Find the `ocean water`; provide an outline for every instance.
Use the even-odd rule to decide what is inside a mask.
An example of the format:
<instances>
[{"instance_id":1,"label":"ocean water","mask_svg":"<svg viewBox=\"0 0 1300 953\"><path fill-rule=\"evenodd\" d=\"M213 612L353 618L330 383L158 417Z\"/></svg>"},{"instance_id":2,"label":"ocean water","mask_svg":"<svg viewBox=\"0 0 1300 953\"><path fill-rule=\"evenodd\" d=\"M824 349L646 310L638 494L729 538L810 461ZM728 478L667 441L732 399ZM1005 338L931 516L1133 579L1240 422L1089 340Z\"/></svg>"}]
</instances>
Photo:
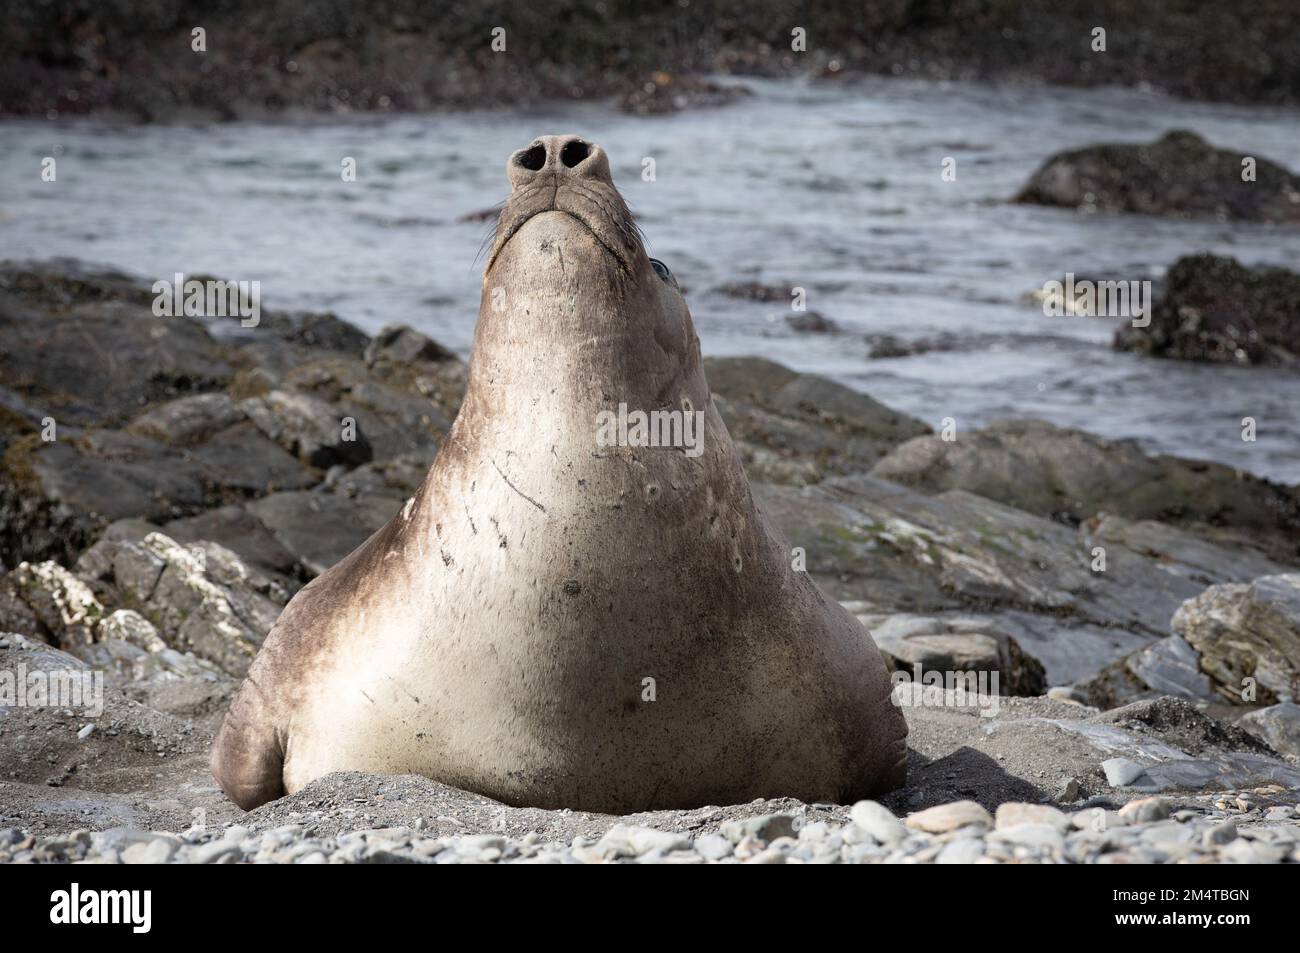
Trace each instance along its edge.
<instances>
[{"instance_id":1,"label":"ocean water","mask_svg":"<svg viewBox=\"0 0 1300 953\"><path fill-rule=\"evenodd\" d=\"M1007 201L1050 153L1102 141L1146 142L1173 128L1193 129L1217 145L1300 168L1300 110L1180 102L1142 91L1004 87L868 79L844 85L746 80L754 95L726 108L647 118L626 116L607 104L565 104L539 110L208 125L126 126L94 121L0 123L0 255L10 258L65 256L124 269L150 281L182 272L261 282L264 307L330 310L372 332L390 321L410 324L467 355L480 296L483 243L492 223L464 218L496 206L506 195L505 158L540 133L575 132L606 147L617 183L646 233L650 253L666 261L685 287L706 355L759 354L803 371L823 373L935 426L948 416L967 429L1001 417L1033 417L1115 438L1135 438L1148 450L1218 461L1289 483L1300 483L1300 374L1283 370L1192 365L1138 358L1109 348L1118 320L1047 316L1024 296L1061 275L1157 280L1178 256L1203 250L1300 269L1300 228L1177 221L1012 205ZM835 322L839 334L798 333L786 324L789 304L740 301L717 292L724 283L753 280L807 289L807 306ZM900 358L869 359L871 336L889 334L905 343L943 337L945 349ZM40 181L41 157L57 157L57 183ZM357 182L342 181L342 158L357 160ZM1257 420L1258 440L1243 442L1241 420ZM956 181L940 176L944 157L956 159ZM654 181L642 177L646 157L655 159Z\"/></svg>"}]
</instances>

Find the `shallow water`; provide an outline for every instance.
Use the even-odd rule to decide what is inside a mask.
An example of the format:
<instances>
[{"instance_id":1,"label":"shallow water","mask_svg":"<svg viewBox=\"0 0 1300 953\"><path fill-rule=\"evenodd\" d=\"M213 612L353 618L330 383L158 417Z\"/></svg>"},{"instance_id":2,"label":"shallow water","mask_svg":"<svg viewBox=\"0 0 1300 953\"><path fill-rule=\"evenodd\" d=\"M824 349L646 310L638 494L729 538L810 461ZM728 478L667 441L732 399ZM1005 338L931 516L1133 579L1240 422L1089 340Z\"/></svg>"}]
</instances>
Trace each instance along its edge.
<instances>
[{"instance_id":1,"label":"shallow water","mask_svg":"<svg viewBox=\"0 0 1300 953\"><path fill-rule=\"evenodd\" d=\"M1244 261L1300 266L1300 229L1075 213L1006 202L1052 152L1101 141L1148 141L1172 128L1190 128L1216 144L1300 168L1300 111L1185 103L1135 91L1036 89L869 80L846 86L754 81L756 95L732 107L652 118L628 117L603 104L562 105L544 110L195 127L13 122L0 125L0 255L26 259L66 255L135 272L150 281L183 272L261 281L265 307L329 309L371 331L389 322L406 322L466 354L479 302L482 243L490 224L458 221L505 198L505 157L537 134L572 130L604 145L616 180L642 225L652 254L667 261L685 287L706 354L760 354L802 370L825 373L936 426L947 416L966 429L1000 417L1031 416L1113 437L1135 437L1149 450L1212 459L1291 483L1300 483L1300 375L1287 371L1201 366L1143 359L1109 349L1116 320L1047 317L1023 295L1062 275L1157 279L1180 254L1212 250ZM801 335L784 324L788 305L742 302L717 293L719 284L747 280L804 286L810 308L837 322L840 335ZM869 334L914 341L947 334L956 347L905 358L869 360ZM58 183L40 182L40 158L58 156ZM343 156L356 157L359 181L345 184L339 175ZM1258 441L1242 442L1241 419L1258 420ZM943 157L957 159L957 181L941 181ZM640 177L645 156L656 159L655 182Z\"/></svg>"}]
</instances>

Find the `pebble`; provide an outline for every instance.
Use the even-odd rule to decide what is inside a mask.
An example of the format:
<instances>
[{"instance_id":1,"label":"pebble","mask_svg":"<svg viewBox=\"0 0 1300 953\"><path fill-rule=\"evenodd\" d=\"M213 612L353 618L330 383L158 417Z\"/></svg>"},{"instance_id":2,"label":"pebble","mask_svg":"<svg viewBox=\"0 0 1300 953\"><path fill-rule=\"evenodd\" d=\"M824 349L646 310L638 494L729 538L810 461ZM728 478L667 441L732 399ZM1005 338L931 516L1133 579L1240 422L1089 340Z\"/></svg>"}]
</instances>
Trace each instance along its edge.
<instances>
[{"instance_id":1,"label":"pebble","mask_svg":"<svg viewBox=\"0 0 1300 953\"><path fill-rule=\"evenodd\" d=\"M980 839L963 837L946 843L936 858L935 862L941 864L969 864L974 863L984 855L984 844Z\"/></svg>"},{"instance_id":2,"label":"pebble","mask_svg":"<svg viewBox=\"0 0 1300 953\"><path fill-rule=\"evenodd\" d=\"M1164 820L1170 816L1170 806L1164 798L1156 796L1137 799L1129 802L1122 807L1119 812L1120 817L1128 823L1136 823L1141 824Z\"/></svg>"},{"instance_id":3,"label":"pebble","mask_svg":"<svg viewBox=\"0 0 1300 953\"><path fill-rule=\"evenodd\" d=\"M121 859L124 864L165 864L169 862L176 850L176 845L166 838L159 837L145 842L139 842L129 845L121 854Z\"/></svg>"},{"instance_id":4,"label":"pebble","mask_svg":"<svg viewBox=\"0 0 1300 953\"><path fill-rule=\"evenodd\" d=\"M890 844L903 839L908 835L908 829L892 812L875 801L863 800L854 804L850 811L850 819L857 828L869 835L879 843Z\"/></svg>"},{"instance_id":5,"label":"pebble","mask_svg":"<svg viewBox=\"0 0 1300 953\"><path fill-rule=\"evenodd\" d=\"M1101 765L1109 785L1114 788L1129 786L1144 776L1147 770L1141 765L1126 758L1113 758L1102 762Z\"/></svg>"},{"instance_id":6,"label":"pebble","mask_svg":"<svg viewBox=\"0 0 1300 953\"><path fill-rule=\"evenodd\" d=\"M1027 824L1047 824L1062 832L1071 827L1071 816L1049 805L1042 805L1019 802L1006 802L998 806L995 817L995 827L1000 830Z\"/></svg>"},{"instance_id":7,"label":"pebble","mask_svg":"<svg viewBox=\"0 0 1300 953\"><path fill-rule=\"evenodd\" d=\"M692 835L619 822L599 836L576 836L569 843L550 841L541 832L480 832L434 837L417 828L363 828L322 837L301 823L255 831L245 824L175 835L121 827L94 833L35 834L15 828L0 828L0 861L24 863L434 863L438 864L577 863L697 864L708 863L811 864L859 863L956 864L1015 863L1300 863L1300 822L1290 807L1261 803L1261 796L1235 793L1214 796L1231 808L1231 815L1209 811L1209 798L1195 797L1174 812L1164 797L1137 798L1117 811L1099 805L1068 813L1050 805L1010 802L1000 805L995 818L973 801L952 802L914 813L904 823L876 801L857 802L847 813L833 806L818 810L820 818L804 825L804 813L787 812L734 819Z\"/></svg>"},{"instance_id":8,"label":"pebble","mask_svg":"<svg viewBox=\"0 0 1300 953\"><path fill-rule=\"evenodd\" d=\"M964 800L940 805L909 815L906 820L906 825L911 828L931 833L943 833L970 825L993 826L993 819L986 809L974 801Z\"/></svg>"},{"instance_id":9,"label":"pebble","mask_svg":"<svg viewBox=\"0 0 1300 953\"><path fill-rule=\"evenodd\" d=\"M733 843L737 844L747 837L752 837L763 842L770 842L782 837L795 835L803 825L804 819L802 815L781 813L764 815L743 820L726 821L722 826L721 833Z\"/></svg>"}]
</instances>

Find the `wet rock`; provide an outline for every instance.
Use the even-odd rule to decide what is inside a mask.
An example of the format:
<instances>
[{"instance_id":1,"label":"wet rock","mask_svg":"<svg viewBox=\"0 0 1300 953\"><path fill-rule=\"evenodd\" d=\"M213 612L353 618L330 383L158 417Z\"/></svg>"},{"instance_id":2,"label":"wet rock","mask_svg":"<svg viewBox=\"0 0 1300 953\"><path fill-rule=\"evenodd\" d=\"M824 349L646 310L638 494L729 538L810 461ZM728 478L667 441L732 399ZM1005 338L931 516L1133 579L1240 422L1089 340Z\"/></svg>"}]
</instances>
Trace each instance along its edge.
<instances>
[{"instance_id":1,"label":"wet rock","mask_svg":"<svg viewBox=\"0 0 1300 953\"><path fill-rule=\"evenodd\" d=\"M66 306L37 311L7 295L0 298L0 380L25 392L43 395L42 404L64 427L94 423L121 424L142 406L195 392L220 389L232 373L222 348L200 323L190 318L157 318L147 306L122 300L97 300L90 291L85 299Z\"/></svg>"},{"instance_id":2,"label":"wet rock","mask_svg":"<svg viewBox=\"0 0 1300 953\"><path fill-rule=\"evenodd\" d=\"M752 478L799 484L815 482L827 475L865 469L901 441L929 431L923 423L888 408L865 395L816 375L801 375L772 362L757 358L705 359L705 367L714 398Z\"/></svg>"},{"instance_id":3,"label":"wet rock","mask_svg":"<svg viewBox=\"0 0 1300 953\"><path fill-rule=\"evenodd\" d=\"M754 484L754 495L795 547L806 549L807 569L834 599L863 602L880 612L1017 611L1031 618L1054 617L1044 631L1093 627L1118 631L1114 653L1089 667L1084 656L1069 674L1070 680L1088 676L1114 658L1168 633L1169 619L1181 603L1202 591L1205 579L1238 573L1235 552L1219 549L1219 564L1207 575L1181 564L1177 550L1157 558L1121 545L1108 546L1107 572L1093 572L1090 567L1092 544L1085 533L960 490L930 496L869 476L832 478L814 486L799 488ZM1033 633L1013 632L1022 649L1042 661L1051 683L1059 684L1048 657L1053 642L1069 651L1069 635L1033 643ZM1217 548L1196 539L1198 560Z\"/></svg>"},{"instance_id":4,"label":"wet rock","mask_svg":"<svg viewBox=\"0 0 1300 953\"><path fill-rule=\"evenodd\" d=\"M729 297L750 301L768 303L780 301L788 302L792 300L792 293L793 284L779 284L771 283L767 284L756 281L723 284L716 289L717 292Z\"/></svg>"},{"instance_id":5,"label":"wet rock","mask_svg":"<svg viewBox=\"0 0 1300 953\"><path fill-rule=\"evenodd\" d=\"M1115 347L1152 356L1194 361L1248 365L1268 364L1294 366L1300 362L1300 274L1278 267L1249 268L1230 258L1206 254L1182 257L1169 268L1164 292L1155 303L1148 327L1122 327L1116 334Z\"/></svg>"},{"instance_id":6,"label":"wet rock","mask_svg":"<svg viewBox=\"0 0 1300 953\"><path fill-rule=\"evenodd\" d=\"M284 581L291 581L299 575L300 567L297 558L278 542L268 528L242 505L230 505L206 511L195 516L167 522L162 528L166 534L181 543L208 541L216 543L237 554L245 562ZM146 532L137 537L142 539Z\"/></svg>"},{"instance_id":7,"label":"wet rock","mask_svg":"<svg viewBox=\"0 0 1300 953\"><path fill-rule=\"evenodd\" d=\"M1131 212L1184 218L1210 215L1221 220L1284 223L1300 222L1300 178L1282 166L1256 155L1256 180L1243 181L1243 151L1216 148L1194 133L1181 130L1170 132L1151 144L1111 144L1085 147L1051 156L1015 199L1019 202L1069 207L1085 211Z\"/></svg>"},{"instance_id":8,"label":"wet rock","mask_svg":"<svg viewBox=\"0 0 1300 953\"><path fill-rule=\"evenodd\" d=\"M279 544L313 575L321 573L339 561L390 520L400 508L402 502L393 497L349 498L329 493L294 492L273 494L248 504L247 508L267 529Z\"/></svg>"},{"instance_id":9,"label":"wet rock","mask_svg":"<svg viewBox=\"0 0 1300 953\"><path fill-rule=\"evenodd\" d=\"M448 432L464 392L467 365L457 360L422 361L411 364L380 360L371 367L361 361L335 358L315 361L295 367L284 378L285 384L321 399L333 406L338 414L353 417L373 448L373 459L382 460L405 453L434 451L442 437Z\"/></svg>"},{"instance_id":10,"label":"wet rock","mask_svg":"<svg viewBox=\"0 0 1300 953\"><path fill-rule=\"evenodd\" d=\"M239 406L265 435L304 463L322 469L335 465L356 466L369 461L373 454L370 443L354 421L349 425L342 414L325 402L305 394L281 390L273 390L266 394L241 401Z\"/></svg>"},{"instance_id":11,"label":"wet rock","mask_svg":"<svg viewBox=\"0 0 1300 953\"><path fill-rule=\"evenodd\" d=\"M263 310L259 329L272 332L285 341L299 345L308 350L330 350L353 356L360 356L371 341L370 337L353 325L330 313L302 312L270 312Z\"/></svg>"},{"instance_id":12,"label":"wet rock","mask_svg":"<svg viewBox=\"0 0 1300 953\"><path fill-rule=\"evenodd\" d=\"M216 392L187 396L155 406L134 419L127 429L166 444L189 446L206 440L228 427L245 419L246 414L238 408L226 393Z\"/></svg>"},{"instance_id":13,"label":"wet rock","mask_svg":"<svg viewBox=\"0 0 1300 953\"><path fill-rule=\"evenodd\" d=\"M1240 532L1240 538L1253 543L1261 537L1279 554L1300 557L1296 541L1300 536L1300 497L1296 491L1218 464L1145 454L1134 441L1109 441L1081 431L1060 428L1042 421L998 421L981 430L963 433L950 442L933 435L917 436L887 453L870 471L872 475L933 493L956 489L966 490L1023 510L1074 525L1104 513L1129 519L1163 521L1184 526L1211 539L1228 539L1223 527Z\"/></svg>"},{"instance_id":14,"label":"wet rock","mask_svg":"<svg viewBox=\"0 0 1300 953\"><path fill-rule=\"evenodd\" d=\"M267 436L251 421L244 421L224 429L200 445L189 450L187 456L203 466L203 476L209 491L205 504L223 503L280 490L304 488L317 482L318 476L307 469L292 453Z\"/></svg>"},{"instance_id":15,"label":"wet rock","mask_svg":"<svg viewBox=\"0 0 1300 953\"><path fill-rule=\"evenodd\" d=\"M1216 585L1181 605L1172 619L1172 627L1201 655L1200 667L1211 679L1219 696L1236 704L1252 701L1265 704L1281 701L1294 701L1300 691L1300 574L1281 574L1262 577L1249 584Z\"/></svg>"},{"instance_id":16,"label":"wet rock","mask_svg":"<svg viewBox=\"0 0 1300 953\"><path fill-rule=\"evenodd\" d=\"M839 328L835 322L814 311L808 311L785 315L785 322L794 330L801 333L826 334L838 332Z\"/></svg>"},{"instance_id":17,"label":"wet rock","mask_svg":"<svg viewBox=\"0 0 1300 953\"><path fill-rule=\"evenodd\" d=\"M711 108L726 105L753 94L748 88L733 83L723 84L696 76L657 71L636 85L619 99L619 107L625 112L640 115L664 114L692 108Z\"/></svg>"},{"instance_id":18,"label":"wet rock","mask_svg":"<svg viewBox=\"0 0 1300 953\"><path fill-rule=\"evenodd\" d=\"M1269 707L1248 713L1238 722L1241 726L1263 740L1272 748L1280 753L1300 758L1300 705L1290 702L1283 702Z\"/></svg>"},{"instance_id":19,"label":"wet rock","mask_svg":"<svg viewBox=\"0 0 1300 953\"><path fill-rule=\"evenodd\" d=\"M131 517L159 520L187 515L204 505L207 473L202 464L178 456L154 440L120 431L105 430L64 437L50 444L31 437L11 444L0 466L0 511L6 518L0 545L0 556L17 563L23 558L54 556L69 562L111 521Z\"/></svg>"},{"instance_id":20,"label":"wet rock","mask_svg":"<svg viewBox=\"0 0 1300 953\"><path fill-rule=\"evenodd\" d=\"M399 324L390 324L381 329L365 348L364 357L366 363L371 365L384 361L402 364L408 364L421 361L437 362L458 360L457 356L423 334L405 325Z\"/></svg>"},{"instance_id":21,"label":"wet rock","mask_svg":"<svg viewBox=\"0 0 1300 953\"><path fill-rule=\"evenodd\" d=\"M887 334L870 336L867 340L871 347L867 358L875 360L906 357L925 352L924 348L918 345L906 343L894 335Z\"/></svg>"}]
</instances>

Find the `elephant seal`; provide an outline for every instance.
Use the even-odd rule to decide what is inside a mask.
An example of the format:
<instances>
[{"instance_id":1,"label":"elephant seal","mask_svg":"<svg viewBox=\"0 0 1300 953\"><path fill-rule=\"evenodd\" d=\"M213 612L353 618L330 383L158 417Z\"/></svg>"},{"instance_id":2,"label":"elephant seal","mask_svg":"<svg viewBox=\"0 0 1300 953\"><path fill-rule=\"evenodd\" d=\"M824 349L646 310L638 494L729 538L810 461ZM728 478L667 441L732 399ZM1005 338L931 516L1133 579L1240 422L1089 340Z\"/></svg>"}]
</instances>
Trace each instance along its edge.
<instances>
[{"instance_id":1,"label":"elephant seal","mask_svg":"<svg viewBox=\"0 0 1300 953\"><path fill-rule=\"evenodd\" d=\"M740 460L710 395L687 305L664 267L648 257L601 148L574 136L546 136L509 157L512 192L501 213L488 260L464 403L423 484L390 523L295 596L271 630L222 724L211 755L212 772L231 799L247 810L332 772L415 773L513 805L616 813L734 803L775 796L843 802L891 789L904 781L906 728L881 655L863 626L792 565L791 548L755 505Z\"/></svg>"}]
</instances>

